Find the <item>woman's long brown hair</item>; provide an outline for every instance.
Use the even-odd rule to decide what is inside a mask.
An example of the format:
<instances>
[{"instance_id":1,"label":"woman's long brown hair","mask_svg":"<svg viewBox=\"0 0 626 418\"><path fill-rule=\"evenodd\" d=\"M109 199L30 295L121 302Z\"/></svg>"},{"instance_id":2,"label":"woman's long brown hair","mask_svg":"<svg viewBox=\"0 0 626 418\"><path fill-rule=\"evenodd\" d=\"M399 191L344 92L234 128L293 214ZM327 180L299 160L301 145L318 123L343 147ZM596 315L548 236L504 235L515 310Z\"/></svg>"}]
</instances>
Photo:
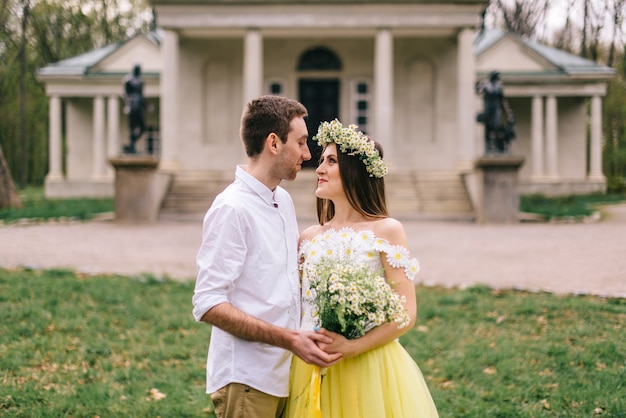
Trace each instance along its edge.
<instances>
[{"instance_id":1,"label":"woman's long brown hair","mask_svg":"<svg viewBox=\"0 0 626 418\"><path fill-rule=\"evenodd\" d=\"M377 218L384 218L389 216L386 203L384 177L378 178L371 176L367 170L365 165L360 159L358 155L349 155L341 152L337 146L337 154L340 175L345 193L348 201L354 209L366 217ZM335 210L333 202L328 199L317 198L317 209L318 221L322 225L331 220L335 214ZM381 157L383 157L383 151L381 146L378 142L373 141Z\"/></svg>"}]
</instances>

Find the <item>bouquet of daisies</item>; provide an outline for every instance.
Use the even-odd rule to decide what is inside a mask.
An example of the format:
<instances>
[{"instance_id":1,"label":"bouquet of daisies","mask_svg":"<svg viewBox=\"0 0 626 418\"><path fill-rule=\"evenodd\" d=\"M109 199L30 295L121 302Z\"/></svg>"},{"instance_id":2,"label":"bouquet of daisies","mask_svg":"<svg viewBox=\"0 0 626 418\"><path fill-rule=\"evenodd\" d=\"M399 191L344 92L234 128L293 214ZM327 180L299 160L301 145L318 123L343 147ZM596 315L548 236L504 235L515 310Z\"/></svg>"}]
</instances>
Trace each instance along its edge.
<instances>
[{"instance_id":1,"label":"bouquet of daisies","mask_svg":"<svg viewBox=\"0 0 626 418\"><path fill-rule=\"evenodd\" d=\"M419 262L411 257L405 247L391 244L385 240L377 237L370 230L356 231L350 228L344 228L338 231L331 228L325 232L311 239L302 242L300 251L303 286L302 303L308 305L302 320L305 326L320 326L330 331L338 333L349 339L359 338L374 328L388 322L396 322L401 329L410 323L410 317L404 306L405 298L394 291L385 279L382 264L377 258L383 256L391 267L403 269L407 278L411 280L419 270ZM309 365L311 374L310 380L296 389L294 416L314 418L321 418L321 375L325 372L319 366Z\"/></svg>"},{"instance_id":2,"label":"bouquet of daisies","mask_svg":"<svg viewBox=\"0 0 626 418\"><path fill-rule=\"evenodd\" d=\"M349 339L354 339L363 335L370 330L387 322L397 322L399 328L409 325L410 320L409 316L403 305L405 298L396 293L386 281L381 272L374 271L365 264L357 262L349 257L343 257L339 259L334 257L321 257L315 264L309 267L310 286L313 299L317 309L320 326L330 331L338 333Z\"/></svg>"}]
</instances>

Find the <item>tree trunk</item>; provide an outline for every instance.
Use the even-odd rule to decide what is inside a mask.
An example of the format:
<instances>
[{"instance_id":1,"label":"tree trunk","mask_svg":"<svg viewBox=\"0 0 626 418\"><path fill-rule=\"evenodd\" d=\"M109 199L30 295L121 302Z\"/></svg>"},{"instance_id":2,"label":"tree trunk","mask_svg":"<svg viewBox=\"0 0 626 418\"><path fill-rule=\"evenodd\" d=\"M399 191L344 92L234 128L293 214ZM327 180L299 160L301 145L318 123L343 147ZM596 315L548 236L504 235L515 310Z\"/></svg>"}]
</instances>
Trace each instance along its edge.
<instances>
[{"instance_id":1,"label":"tree trunk","mask_svg":"<svg viewBox=\"0 0 626 418\"><path fill-rule=\"evenodd\" d=\"M581 42L581 51L580 56L584 58L589 58L588 49L588 42L587 38L589 25L590 25L589 7L589 0L584 0L583 7L584 8L583 15L582 39Z\"/></svg>"},{"instance_id":2,"label":"tree trunk","mask_svg":"<svg viewBox=\"0 0 626 418\"><path fill-rule=\"evenodd\" d=\"M622 26L623 15L623 11L625 2L624 0L618 0L613 3L613 12L612 10L613 23L612 34L607 62L607 66L613 67L616 60L616 44L618 40L619 33Z\"/></svg>"},{"instance_id":3,"label":"tree trunk","mask_svg":"<svg viewBox=\"0 0 626 418\"><path fill-rule=\"evenodd\" d=\"M26 152L27 145L26 142L26 112L25 108L26 96L25 80L26 74L26 41L27 43L26 33L30 9L30 0L23 0L23 8L21 42L19 52L20 69L19 86L19 102L20 124L19 128L20 150L20 154L19 185L21 189L25 188L27 179Z\"/></svg>"},{"instance_id":4,"label":"tree trunk","mask_svg":"<svg viewBox=\"0 0 626 418\"><path fill-rule=\"evenodd\" d=\"M16 192L15 186L1 147L0 148L0 209L9 207L18 208L22 206L21 202Z\"/></svg>"}]
</instances>

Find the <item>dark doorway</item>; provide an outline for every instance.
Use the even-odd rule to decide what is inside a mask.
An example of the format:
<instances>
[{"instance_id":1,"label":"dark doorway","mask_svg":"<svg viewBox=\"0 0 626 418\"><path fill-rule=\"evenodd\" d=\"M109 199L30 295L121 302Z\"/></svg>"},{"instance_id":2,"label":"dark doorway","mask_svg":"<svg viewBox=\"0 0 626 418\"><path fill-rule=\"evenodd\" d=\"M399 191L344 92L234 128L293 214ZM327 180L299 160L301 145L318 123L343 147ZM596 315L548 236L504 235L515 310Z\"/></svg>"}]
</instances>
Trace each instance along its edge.
<instances>
[{"instance_id":1,"label":"dark doorway","mask_svg":"<svg viewBox=\"0 0 626 418\"><path fill-rule=\"evenodd\" d=\"M317 132L320 122L325 121L330 121L339 117L339 80L335 79L300 79L299 84L300 101L308 109L307 127L309 134L308 145L312 155L311 160L304 162L303 167L317 167L321 153L321 149L312 138Z\"/></svg>"}]
</instances>

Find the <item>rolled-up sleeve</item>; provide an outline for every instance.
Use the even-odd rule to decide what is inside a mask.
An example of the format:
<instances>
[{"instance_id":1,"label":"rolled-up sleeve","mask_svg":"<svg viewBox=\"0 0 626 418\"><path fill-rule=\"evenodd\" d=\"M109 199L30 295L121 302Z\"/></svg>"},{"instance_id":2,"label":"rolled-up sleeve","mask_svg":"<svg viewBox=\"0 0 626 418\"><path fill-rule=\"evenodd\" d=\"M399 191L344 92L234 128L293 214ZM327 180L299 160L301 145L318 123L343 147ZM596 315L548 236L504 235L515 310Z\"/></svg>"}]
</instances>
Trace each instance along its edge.
<instances>
[{"instance_id":1,"label":"rolled-up sleeve","mask_svg":"<svg viewBox=\"0 0 626 418\"><path fill-rule=\"evenodd\" d=\"M192 301L193 305L193 315L196 321L200 321L204 314L216 305L229 301L229 294L233 288L235 280L239 277L243 268L246 256L247 248L243 223L236 209L228 205L224 205L211 208L204 218L202 243L197 255L197 260L198 273Z\"/></svg>"}]
</instances>

